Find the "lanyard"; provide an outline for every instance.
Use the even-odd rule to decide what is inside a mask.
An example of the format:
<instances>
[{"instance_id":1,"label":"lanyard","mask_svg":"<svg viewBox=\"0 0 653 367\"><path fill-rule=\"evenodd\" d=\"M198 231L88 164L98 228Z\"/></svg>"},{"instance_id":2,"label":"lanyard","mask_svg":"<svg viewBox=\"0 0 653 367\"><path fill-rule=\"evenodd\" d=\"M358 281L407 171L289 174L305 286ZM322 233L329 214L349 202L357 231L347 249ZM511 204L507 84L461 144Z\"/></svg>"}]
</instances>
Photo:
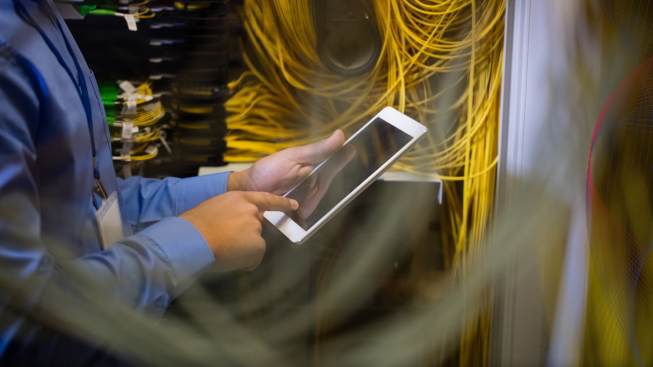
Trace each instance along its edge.
<instances>
[{"instance_id":1,"label":"lanyard","mask_svg":"<svg viewBox=\"0 0 653 367\"><path fill-rule=\"evenodd\" d=\"M85 111L90 136L92 152L93 176L96 182L94 189L103 199L107 199L108 196L100 178L100 173L97 161L96 147L93 130L92 110L85 76L79 63L58 19L54 19L62 35L69 53L74 62L79 81L79 86L73 73L68 66L62 56L49 38L33 19L20 0L12 0L17 13L31 26L38 32L67 73L77 90Z\"/></svg>"}]
</instances>

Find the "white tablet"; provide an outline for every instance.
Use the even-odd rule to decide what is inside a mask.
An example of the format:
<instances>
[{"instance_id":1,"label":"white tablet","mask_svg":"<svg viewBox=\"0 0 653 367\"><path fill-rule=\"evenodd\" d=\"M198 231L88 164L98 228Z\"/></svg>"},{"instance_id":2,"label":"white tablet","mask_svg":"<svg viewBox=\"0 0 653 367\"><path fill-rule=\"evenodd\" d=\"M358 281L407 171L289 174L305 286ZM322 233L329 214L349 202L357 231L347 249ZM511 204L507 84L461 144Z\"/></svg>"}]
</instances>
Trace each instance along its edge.
<instances>
[{"instance_id":1,"label":"white tablet","mask_svg":"<svg viewBox=\"0 0 653 367\"><path fill-rule=\"evenodd\" d=\"M358 195L397 161L404 154L409 151L426 132L428 128L394 109L388 106L378 114L347 140L343 147L322 163L303 181L283 196L297 200L300 206L296 212L288 213L268 211L264 213L265 218L296 244L302 244L331 218Z\"/></svg>"}]
</instances>

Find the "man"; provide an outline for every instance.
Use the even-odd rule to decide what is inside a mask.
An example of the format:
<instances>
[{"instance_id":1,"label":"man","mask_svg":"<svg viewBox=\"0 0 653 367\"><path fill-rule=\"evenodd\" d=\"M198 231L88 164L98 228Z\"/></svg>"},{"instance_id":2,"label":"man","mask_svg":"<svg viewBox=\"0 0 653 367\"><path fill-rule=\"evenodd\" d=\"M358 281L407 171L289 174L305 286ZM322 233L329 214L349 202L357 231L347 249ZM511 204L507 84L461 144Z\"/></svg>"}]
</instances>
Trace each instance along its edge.
<instances>
[{"instance_id":1,"label":"man","mask_svg":"<svg viewBox=\"0 0 653 367\"><path fill-rule=\"evenodd\" d=\"M158 180L135 177L126 180L116 179L112 162L108 127L96 83L63 20L50 0L0 0L0 284L3 290L0 296L0 364L19 364L88 365L100 360L91 348L85 349L65 336L44 329L25 318L26 312L34 312L43 294L53 288L74 292L74 271L94 275L90 281L110 301L120 302L143 312L161 315L171 300L180 294L192 279L208 268L219 271L252 270L261 262L266 246L261 234L261 213L266 210L287 211L297 210L298 203L277 195L290 189L309 174L317 163L327 158L344 143L343 133L338 131L326 140L308 146L289 149L261 160L244 172L183 179L170 178ZM102 243L103 219L95 214L105 210L116 192L124 239L114 243ZM133 227L151 224L139 233L133 234Z\"/></svg>"}]
</instances>

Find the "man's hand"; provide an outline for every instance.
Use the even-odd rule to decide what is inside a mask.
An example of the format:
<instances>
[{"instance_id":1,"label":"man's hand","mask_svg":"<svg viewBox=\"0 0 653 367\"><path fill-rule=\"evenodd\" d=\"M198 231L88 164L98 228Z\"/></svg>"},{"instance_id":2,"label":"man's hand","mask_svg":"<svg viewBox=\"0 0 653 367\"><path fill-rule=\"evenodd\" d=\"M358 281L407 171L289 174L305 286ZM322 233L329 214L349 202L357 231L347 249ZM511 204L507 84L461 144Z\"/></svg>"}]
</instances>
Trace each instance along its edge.
<instances>
[{"instance_id":1,"label":"man's hand","mask_svg":"<svg viewBox=\"0 0 653 367\"><path fill-rule=\"evenodd\" d=\"M231 192L212 198L179 216L191 223L203 236L208 243L216 259L215 270L222 272L242 269L251 271L258 267L262 260L266 247L265 242L261 236L263 211L279 211L288 212L296 210L298 206L297 201L267 193L257 192Z\"/></svg>"},{"instance_id":2,"label":"man's hand","mask_svg":"<svg viewBox=\"0 0 653 367\"><path fill-rule=\"evenodd\" d=\"M257 161L252 167L245 171L230 174L228 184L228 191L252 191L269 192L275 194L282 194L290 190L309 175L317 164L328 158L344 145L344 133L340 130L336 130L329 138L312 144L286 149Z\"/></svg>"},{"instance_id":3,"label":"man's hand","mask_svg":"<svg viewBox=\"0 0 653 367\"><path fill-rule=\"evenodd\" d=\"M326 164L322 167L326 168L319 173L309 176L306 182L301 184L307 188L298 195L293 195L302 205L296 213L293 219L304 219L311 215L315 210L328 190L335 176L343 170L356 155L356 149L353 145L349 144L332 156Z\"/></svg>"}]
</instances>

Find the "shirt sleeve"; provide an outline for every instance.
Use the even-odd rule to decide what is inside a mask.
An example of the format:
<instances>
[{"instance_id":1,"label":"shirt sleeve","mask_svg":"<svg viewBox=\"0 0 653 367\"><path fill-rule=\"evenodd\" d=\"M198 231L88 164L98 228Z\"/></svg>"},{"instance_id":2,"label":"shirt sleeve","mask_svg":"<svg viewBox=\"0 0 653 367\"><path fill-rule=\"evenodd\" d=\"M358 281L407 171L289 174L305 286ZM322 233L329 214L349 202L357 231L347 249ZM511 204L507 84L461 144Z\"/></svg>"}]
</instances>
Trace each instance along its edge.
<instances>
[{"instance_id":1,"label":"shirt sleeve","mask_svg":"<svg viewBox=\"0 0 653 367\"><path fill-rule=\"evenodd\" d=\"M228 178L229 172L183 179L176 178L151 179L135 176L128 179L118 179L119 190L124 200L128 213L130 224L134 226L146 223L151 223L172 216L177 216L205 201L215 196L221 195L227 191Z\"/></svg>"},{"instance_id":2,"label":"shirt sleeve","mask_svg":"<svg viewBox=\"0 0 653 367\"><path fill-rule=\"evenodd\" d=\"M0 288L0 365L45 365L65 365L70 366L95 364L96 356L76 349L74 353L65 353L72 345L65 331L46 332L40 320L66 320L58 314L78 311L80 315L94 311L91 307L84 307L85 295L93 294L97 303L104 305L117 305L121 308L158 314L163 312L171 300L181 292L195 276L214 262L214 258L203 237L190 223L180 218L172 217L155 224L139 234L127 238L105 251L75 259L65 256L65 244L59 244L43 237L41 232L40 197L34 170L37 163L37 150L34 142L38 129L40 100L32 82L33 76L25 71L15 59L7 58L6 53L0 52ZM208 188L214 181L206 180L177 181L176 210L183 210L201 199L186 192L199 187L206 189L205 195L219 193L222 187ZM67 323L61 322L58 327L66 327Z\"/></svg>"}]
</instances>

